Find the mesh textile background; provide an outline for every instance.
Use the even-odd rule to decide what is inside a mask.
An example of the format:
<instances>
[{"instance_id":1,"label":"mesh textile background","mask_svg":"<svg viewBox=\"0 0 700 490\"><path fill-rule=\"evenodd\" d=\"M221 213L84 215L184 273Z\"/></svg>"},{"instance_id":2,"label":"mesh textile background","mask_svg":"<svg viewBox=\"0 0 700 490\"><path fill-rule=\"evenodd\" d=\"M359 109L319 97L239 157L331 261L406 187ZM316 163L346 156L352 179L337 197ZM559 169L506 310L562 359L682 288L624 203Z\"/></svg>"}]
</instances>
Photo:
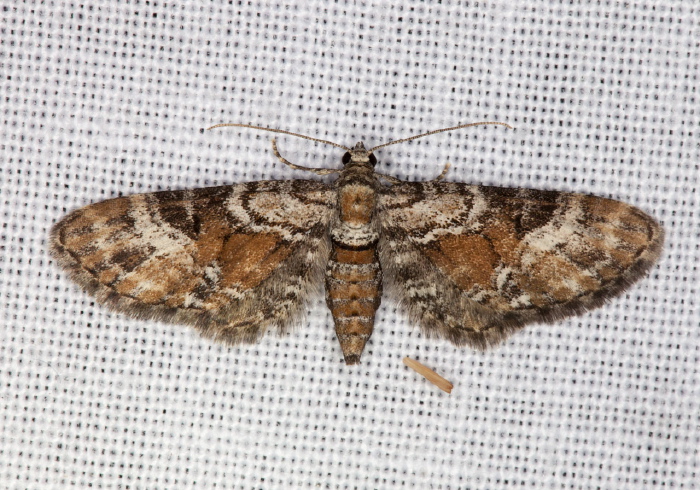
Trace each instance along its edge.
<instances>
[{"instance_id":1,"label":"mesh textile background","mask_svg":"<svg viewBox=\"0 0 700 490\"><path fill-rule=\"evenodd\" d=\"M516 2L337 2L4 2L0 22L0 208L3 214L0 235L0 486L10 488L480 488L697 488L700 438L699 391L698 237L700 8L696 2L540 1ZM485 354L423 337L391 300L383 299L373 337L358 367L345 367L323 298L317 298L294 333L280 337L268 335L259 344L229 349L201 339L190 328L128 318L99 306L54 266L46 251L48 229L69 210L119 194L200 187L263 179L317 178L277 163L270 149L271 134L245 130L199 131L218 122L243 122L281 128L352 146L359 139L371 146L428 130L482 120L504 121L517 128L481 127L442 134L379 151L380 171L408 181L431 179L450 161L448 180L589 193L633 203L662 221L667 233L665 249L649 276L601 309L553 325L533 325ZM337 167L343 151L291 137L278 137L280 151L300 165ZM407 354L432 367L456 384L451 396L441 392L401 364Z\"/></svg>"}]
</instances>

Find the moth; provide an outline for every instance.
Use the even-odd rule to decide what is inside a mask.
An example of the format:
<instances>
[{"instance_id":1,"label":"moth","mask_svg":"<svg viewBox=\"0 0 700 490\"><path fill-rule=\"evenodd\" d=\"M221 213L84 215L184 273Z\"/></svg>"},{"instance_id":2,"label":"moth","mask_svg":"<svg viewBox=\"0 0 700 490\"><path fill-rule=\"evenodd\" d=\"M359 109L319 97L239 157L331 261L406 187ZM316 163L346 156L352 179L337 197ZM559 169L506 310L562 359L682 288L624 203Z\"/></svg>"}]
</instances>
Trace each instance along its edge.
<instances>
[{"instance_id":1,"label":"moth","mask_svg":"<svg viewBox=\"0 0 700 490\"><path fill-rule=\"evenodd\" d=\"M191 325L204 336L230 346L257 341L268 329L283 333L301 316L309 299L325 285L325 295L346 364L357 364L374 327L375 316L385 289L427 336L445 338L457 345L483 349L497 344L528 323L554 321L595 308L643 276L660 256L664 231L653 218L631 205L604 198L564 192L482 186L441 181L445 173L431 182L406 182L375 172L377 149L437 133L486 123L474 123L434 131L366 149L360 141L353 148L281 130L236 124L224 124L211 127L245 127L298 136L345 150L342 170L302 167L284 160L272 139L274 153L284 164L321 175L339 173L332 185L313 180L259 181L216 187L137 194L99 202L71 212L54 226L50 238L51 253L72 278L101 302L134 317Z\"/></svg>"}]
</instances>

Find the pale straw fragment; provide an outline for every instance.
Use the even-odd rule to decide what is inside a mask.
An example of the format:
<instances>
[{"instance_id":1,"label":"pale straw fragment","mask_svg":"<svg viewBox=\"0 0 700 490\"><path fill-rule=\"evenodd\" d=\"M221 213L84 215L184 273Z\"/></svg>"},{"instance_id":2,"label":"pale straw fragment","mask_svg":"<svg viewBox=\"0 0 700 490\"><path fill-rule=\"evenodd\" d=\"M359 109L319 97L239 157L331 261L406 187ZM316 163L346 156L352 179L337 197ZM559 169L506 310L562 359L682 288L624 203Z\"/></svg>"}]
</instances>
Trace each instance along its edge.
<instances>
[{"instance_id":1,"label":"pale straw fragment","mask_svg":"<svg viewBox=\"0 0 700 490\"><path fill-rule=\"evenodd\" d=\"M439 375L434 371L419 362L408 357L404 357L403 361L405 365L414 370L442 390L450 394L453 386L449 381Z\"/></svg>"}]
</instances>

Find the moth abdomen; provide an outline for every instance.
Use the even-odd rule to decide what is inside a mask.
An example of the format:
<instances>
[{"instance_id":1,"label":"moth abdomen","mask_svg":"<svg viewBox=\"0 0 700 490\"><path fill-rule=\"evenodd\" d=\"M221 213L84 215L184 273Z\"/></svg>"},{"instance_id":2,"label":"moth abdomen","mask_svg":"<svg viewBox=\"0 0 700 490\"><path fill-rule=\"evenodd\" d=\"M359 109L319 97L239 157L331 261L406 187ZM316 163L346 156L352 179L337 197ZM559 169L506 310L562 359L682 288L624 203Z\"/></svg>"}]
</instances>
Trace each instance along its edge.
<instances>
[{"instance_id":1,"label":"moth abdomen","mask_svg":"<svg viewBox=\"0 0 700 490\"><path fill-rule=\"evenodd\" d=\"M347 365L359 363L361 354L373 331L375 314L381 302L382 286L382 273L378 258L376 247L359 250L350 250L334 245L326 272L326 300L334 319L336 332Z\"/></svg>"}]
</instances>

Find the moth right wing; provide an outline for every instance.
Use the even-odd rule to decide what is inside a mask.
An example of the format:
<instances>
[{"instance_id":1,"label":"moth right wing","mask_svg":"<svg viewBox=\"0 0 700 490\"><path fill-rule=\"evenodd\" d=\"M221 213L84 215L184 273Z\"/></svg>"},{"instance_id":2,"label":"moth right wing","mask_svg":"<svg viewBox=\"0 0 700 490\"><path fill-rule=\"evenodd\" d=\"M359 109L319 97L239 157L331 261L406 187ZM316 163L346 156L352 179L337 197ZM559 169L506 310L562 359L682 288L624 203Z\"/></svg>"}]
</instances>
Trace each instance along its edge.
<instances>
[{"instance_id":1,"label":"moth right wing","mask_svg":"<svg viewBox=\"0 0 700 490\"><path fill-rule=\"evenodd\" d=\"M663 241L663 230L655 220L637 208L618 201L572 193L479 186L457 183L427 182L400 184L385 188L379 199L378 214L381 226L379 253L388 291L404 304L412 317L427 334L444 337L456 344L484 348L497 343L525 324L541 321L552 321L594 308L621 291L643 275L659 257Z\"/></svg>"},{"instance_id":2,"label":"moth right wing","mask_svg":"<svg viewBox=\"0 0 700 490\"><path fill-rule=\"evenodd\" d=\"M95 203L72 212L54 226L51 236L51 252L62 267L69 271L73 279L113 309L138 317L192 325L204 335L227 344L256 341L270 326L283 331L301 311L308 296L322 288L323 272L329 256L328 227L336 205L335 191L321 182L297 180L252 182L228 186L133 195Z\"/></svg>"}]
</instances>

